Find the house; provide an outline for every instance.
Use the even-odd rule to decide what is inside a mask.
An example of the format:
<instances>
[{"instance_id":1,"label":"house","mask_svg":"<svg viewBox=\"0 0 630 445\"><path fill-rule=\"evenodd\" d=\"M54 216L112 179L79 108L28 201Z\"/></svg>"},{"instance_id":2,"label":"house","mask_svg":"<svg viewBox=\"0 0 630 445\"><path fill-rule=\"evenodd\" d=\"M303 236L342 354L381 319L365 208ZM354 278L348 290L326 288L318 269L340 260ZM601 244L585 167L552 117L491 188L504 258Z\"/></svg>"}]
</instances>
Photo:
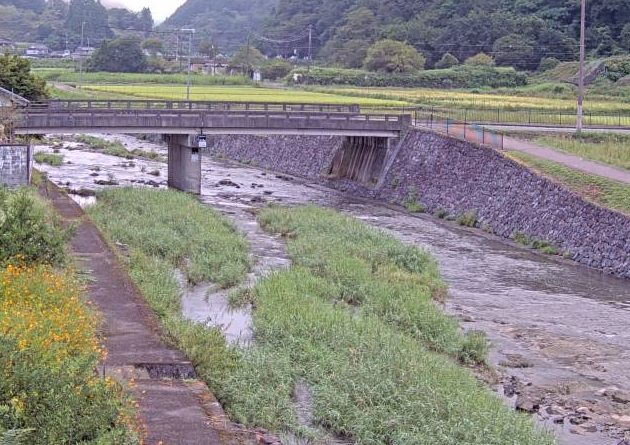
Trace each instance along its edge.
<instances>
[{"instance_id":1,"label":"house","mask_svg":"<svg viewBox=\"0 0 630 445\"><path fill-rule=\"evenodd\" d=\"M4 53L11 52L15 49L14 44L12 41L6 39L0 38L0 53Z\"/></svg>"},{"instance_id":2,"label":"house","mask_svg":"<svg viewBox=\"0 0 630 445\"><path fill-rule=\"evenodd\" d=\"M96 48L89 46L84 46L80 47L77 47L73 55L75 57L90 57L96 50Z\"/></svg>"},{"instance_id":3,"label":"house","mask_svg":"<svg viewBox=\"0 0 630 445\"><path fill-rule=\"evenodd\" d=\"M30 101L4 88L0 87L0 107L21 106L27 106Z\"/></svg>"},{"instance_id":4,"label":"house","mask_svg":"<svg viewBox=\"0 0 630 445\"><path fill-rule=\"evenodd\" d=\"M49 48L45 45L39 44L35 44L28 47L25 52L25 56L38 58L47 57L49 53Z\"/></svg>"}]
</instances>

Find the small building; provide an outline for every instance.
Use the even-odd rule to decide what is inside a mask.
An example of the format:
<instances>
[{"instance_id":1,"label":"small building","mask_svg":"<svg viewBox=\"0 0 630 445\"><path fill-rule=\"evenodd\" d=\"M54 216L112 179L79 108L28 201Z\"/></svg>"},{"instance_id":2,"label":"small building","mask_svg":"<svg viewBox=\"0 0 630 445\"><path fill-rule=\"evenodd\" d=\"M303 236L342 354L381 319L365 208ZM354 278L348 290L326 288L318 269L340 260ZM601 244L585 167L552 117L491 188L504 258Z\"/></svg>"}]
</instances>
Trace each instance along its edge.
<instances>
[{"instance_id":1,"label":"small building","mask_svg":"<svg viewBox=\"0 0 630 445\"><path fill-rule=\"evenodd\" d=\"M35 45L30 45L25 51L25 56L29 57L40 58L47 57L49 53L49 49L46 45L38 44L33 44Z\"/></svg>"},{"instance_id":2,"label":"small building","mask_svg":"<svg viewBox=\"0 0 630 445\"><path fill-rule=\"evenodd\" d=\"M77 47L73 55L75 57L81 57L81 58L85 57L89 57L93 55L96 50L96 48L89 46L84 46L80 47Z\"/></svg>"},{"instance_id":3,"label":"small building","mask_svg":"<svg viewBox=\"0 0 630 445\"><path fill-rule=\"evenodd\" d=\"M11 41L6 39L0 38L0 53L14 52L15 48L14 43Z\"/></svg>"}]
</instances>

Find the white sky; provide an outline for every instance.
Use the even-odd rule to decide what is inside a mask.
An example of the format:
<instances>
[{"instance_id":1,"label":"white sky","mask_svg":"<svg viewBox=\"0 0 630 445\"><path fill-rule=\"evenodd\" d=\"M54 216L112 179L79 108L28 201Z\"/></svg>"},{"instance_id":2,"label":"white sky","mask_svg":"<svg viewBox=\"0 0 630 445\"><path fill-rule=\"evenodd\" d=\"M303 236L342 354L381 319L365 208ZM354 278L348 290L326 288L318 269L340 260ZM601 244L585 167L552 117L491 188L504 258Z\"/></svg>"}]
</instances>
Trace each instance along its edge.
<instances>
[{"instance_id":1,"label":"white sky","mask_svg":"<svg viewBox=\"0 0 630 445\"><path fill-rule=\"evenodd\" d=\"M171 15L177 8L183 4L186 0L101 0L101 3L107 7L124 7L133 11L138 11L145 7L149 7L152 13L154 20L158 23L163 21Z\"/></svg>"}]
</instances>

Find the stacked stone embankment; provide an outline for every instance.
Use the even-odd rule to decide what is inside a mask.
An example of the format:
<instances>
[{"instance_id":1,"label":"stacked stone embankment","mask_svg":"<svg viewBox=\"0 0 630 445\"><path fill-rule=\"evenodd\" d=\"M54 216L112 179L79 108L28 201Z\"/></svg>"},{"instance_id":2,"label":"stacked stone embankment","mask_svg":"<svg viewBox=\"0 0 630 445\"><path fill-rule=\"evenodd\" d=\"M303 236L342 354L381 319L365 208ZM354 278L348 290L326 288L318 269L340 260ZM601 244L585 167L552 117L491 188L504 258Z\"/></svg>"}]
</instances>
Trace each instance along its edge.
<instances>
[{"instance_id":1,"label":"stacked stone embankment","mask_svg":"<svg viewBox=\"0 0 630 445\"><path fill-rule=\"evenodd\" d=\"M540 176L493 149L422 130L410 130L397 147L393 161L387 165L378 187L371 188L341 180L330 180L327 175L335 155L342 145L342 139L335 137L300 137L294 136L272 137L236 136L216 137L213 152L235 160L250 162L265 168L307 178L359 195L401 204L411 193L431 213L440 211L454 218L467 213L474 213L480 226L507 239L519 233L533 239L547 242L580 263L621 277L630 278L630 217L588 202L556 183Z\"/></svg>"}]
</instances>

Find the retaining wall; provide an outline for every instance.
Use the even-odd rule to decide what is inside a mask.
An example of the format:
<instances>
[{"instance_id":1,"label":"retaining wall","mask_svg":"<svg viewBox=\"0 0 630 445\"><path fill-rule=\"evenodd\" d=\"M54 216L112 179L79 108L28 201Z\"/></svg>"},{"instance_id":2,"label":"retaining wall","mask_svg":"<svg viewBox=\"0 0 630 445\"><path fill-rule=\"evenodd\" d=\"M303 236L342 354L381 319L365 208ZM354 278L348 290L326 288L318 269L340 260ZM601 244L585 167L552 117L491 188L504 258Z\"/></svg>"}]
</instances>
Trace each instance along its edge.
<instances>
[{"instance_id":1,"label":"retaining wall","mask_svg":"<svg viewBox=\"0 0 630 445\"><path fill-rule=\"evenodd\" d=\"M262 167L322 182L345 191L400 204L410 192L414 192L429 213L444 209L452 218L473 211L477 216L479 223L496 234L508 238L518 231L537 240L548 242L580 263L619 276L630 278L630 217L591 204L559 185L536 174L492 149L424 130L411 130L396 148L391 149L388 156L394 156L393 161L387 163L377 188L372 189L347 181L335 181L325 176L342 144L342 139L334 137L268 137L234 136L219 137L214 140L214 152L236 160L252 162Z\"/></svg>"},{"instance_id":2,"label":"retaining wall","mask_svg":"<svg viewBox=\"0 0 630 445\"><path fill-rule=\"evenodd\" d=\"M22 145L0 145L0 184L12 187L20 186L29 184L31 176L32 156L31 147Z\"/></svg>"}]
</instances>

